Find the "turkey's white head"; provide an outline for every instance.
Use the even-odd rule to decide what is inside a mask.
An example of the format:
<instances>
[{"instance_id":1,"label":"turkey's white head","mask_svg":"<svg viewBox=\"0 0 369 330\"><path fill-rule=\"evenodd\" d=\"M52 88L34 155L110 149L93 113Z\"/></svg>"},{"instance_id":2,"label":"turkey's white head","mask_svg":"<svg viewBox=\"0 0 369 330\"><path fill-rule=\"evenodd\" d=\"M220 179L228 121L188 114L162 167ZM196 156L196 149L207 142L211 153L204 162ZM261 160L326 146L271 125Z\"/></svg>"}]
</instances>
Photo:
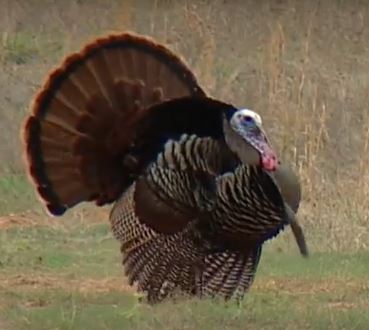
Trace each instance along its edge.
<instances>
[{"instance_id":1,"label":"turkey's white head","mask_svg":"<svg viewBox=\"0 0 369 330\"><path fill-rule=\"evenodd\" d=\"M270 144L262 127L262 121L260 115L253 111L248 109L236 109L228 112L225 117L223 128L226 142L232 151L236 153L242 162L249 164L260 164L265 169L269 171L273 171L277 168L278 162L275 152Z\"/></svg>"}]
</instances>

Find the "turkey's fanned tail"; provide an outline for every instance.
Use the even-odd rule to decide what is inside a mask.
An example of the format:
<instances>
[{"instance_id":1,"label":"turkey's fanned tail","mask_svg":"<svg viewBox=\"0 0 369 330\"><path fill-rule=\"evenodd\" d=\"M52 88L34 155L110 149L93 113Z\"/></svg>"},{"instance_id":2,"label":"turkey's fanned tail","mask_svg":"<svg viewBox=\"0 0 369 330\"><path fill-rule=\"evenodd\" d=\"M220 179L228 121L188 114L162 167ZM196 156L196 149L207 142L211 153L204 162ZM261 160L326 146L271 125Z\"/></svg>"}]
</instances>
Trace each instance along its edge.
<instances>
[{"instance_id":1,"label":"turkey's fanned tail","mask_svg":"<svg viewBox=\"0 0 369 330\"><path fill-rule=\"evenodd\" d=\"M50 73L45 83L33 102L32 113L25 122L23 137L25 147L28 172L48 210L55 215L61 215L68 208L82 201L95 200L98 205L111 202L117 199L123 188L128 186L132 181L131 175L136 173L138 160L126 153L133 141L136 133L136 125L150 106L164 101L187 96L204 96L193 74L179 57L163 46L146 37L138 36L130 33L118 34L98 39L87 45L83 50L67 57L61 66Z\"/></svg>"}]
</instances>

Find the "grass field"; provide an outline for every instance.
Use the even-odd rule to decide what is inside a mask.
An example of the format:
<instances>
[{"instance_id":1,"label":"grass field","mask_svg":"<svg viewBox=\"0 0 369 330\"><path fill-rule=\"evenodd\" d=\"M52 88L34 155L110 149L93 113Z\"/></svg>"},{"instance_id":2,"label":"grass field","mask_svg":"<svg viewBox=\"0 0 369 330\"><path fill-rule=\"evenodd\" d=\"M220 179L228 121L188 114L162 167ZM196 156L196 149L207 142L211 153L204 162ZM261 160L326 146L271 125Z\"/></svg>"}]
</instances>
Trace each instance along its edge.
<instances>
[{"instance_id":1,"label":"grass field","mask_svg":"<svg viewBox=\"0 0 369 330\"><path fill-rule=\"evenodd\" d=\"M254 285L242 304L238 306L233 302L227 303L216 301L192 299L181 297L153 307L139 301L139 297L125 281L118 244L112 236L107 220L108 209L98 209L84 205L71 212L64 218L50 218L43 212L24 178L12 175L0 183L3 199L0 204L0 329L184 329L367 329L369 322L369 255L365 251L348 253L313 250L310 258L306 260L299 256L296 246L289 241L291 234L288 229L283 236L266 245ZM17 190L28 197L26 204L18 203L31 211L10 213L10 205L17 205Z\"/></svg>"},{"instance_id":2,"label":"grass field","mask_svg":"<svg viewBox=\"0 0 369 330\"><path fill-rule=\"evenodd\" d=\"M366 329L369 323L369 255L365 253L350 254L328 253L313 253L309 260L302 259L294 248L290 252L277 250L274 243L267 246L253 287L242 305L212 301L201 301L184 298L151 307L138 301L131 288L125 284L120 261L119 245L112 237L103 211L98 219L90 214L94 221L90 221L86 210L81 210L66 220L48 219L35 212L22 215L0 217L0 239L3 243L0 258L0 308L2 320L11 329L80 329Z\"/></svg>"},{"instance_id":3,"label":"grass field","mask_svg":"<svg viewBox=\"0 0 369 330\"><path fill-rule=\"evenodd\" d=\"M369 2L360 0L291 0L239 1L209 0L180 1L170 0L64 0L0 0L0 330L35 329L369 329L369 74ZM59 64L63 57L97 36L129 30L154 37L182 55L194 70L201 84L211 95L239 106L254 109L262 115L265 127L281 159L289 162L302 179L303 199L299 212L299 219L305 231L312 256L307 260L301 259L289 230L266 246L254 284L242 306L214 301L198 301L184 297L152 307L143 303L125 283L118 243L112 238L107 220L107 210L85 205L80 206L61 219L51 219L44 213L24 172L19 134L22 120L28 112L31 99L50 69Z\"/></svg>"},{"instance_id":4,"label":"grass field","mask_svg":"<svg viewBox=\"0 0 369 330\"><path fill-rule=\"evenodd\" d=\"M98 209L84 204L63 218L50 218L44 213L35 197L31 186L24 176L9 173L0 179L0 329L199 329L366 329L369 322L369 255L365 250L353 251L346 253L332 249L328 252L324 243L319 241L308 232L308 241L312 255L308 260L301 258L288 230L280 237L266 246L254 285L242 305L212 301L200 301L184 297L152 307L140 302L133 289L125 283L118 244L112 236L107 220L108 209Z\"/></svg>"}]
</instances>

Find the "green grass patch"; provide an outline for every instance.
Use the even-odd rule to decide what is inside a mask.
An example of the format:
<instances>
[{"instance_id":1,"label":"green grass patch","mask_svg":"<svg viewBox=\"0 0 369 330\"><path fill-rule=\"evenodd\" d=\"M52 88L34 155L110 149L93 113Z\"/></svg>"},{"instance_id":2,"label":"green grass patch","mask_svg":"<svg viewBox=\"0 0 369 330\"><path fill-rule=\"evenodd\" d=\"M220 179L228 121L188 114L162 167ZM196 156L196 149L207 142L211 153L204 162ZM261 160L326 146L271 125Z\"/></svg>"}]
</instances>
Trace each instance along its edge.
<instances>
[{"instance_id":1,"label":"green grass patch","mask_svg":"<svg viewBox=\"0 0 369 330\"><path fill-rule=\"evenodd\" d=\"M38 61L40 57L55 57L61 55L63 48L61 35L56 33L52 35L45 34L41 35L25 31L21 31L16 33L2 33L1 44L3 50L2 55L2 59L5 63L21 65L19 64L25 64L34 60Z\"/></svg>"},{"instance_id":2,"label":"green grass patch","mask_svg":"<svg viewBox=\"0 0 369 330\"><path fill-rule=\"evenodd\" d=\"M2 247L3 252L0 256L0 269L8 273L33 271L38 272L42 272L57 273L61 272L73 274L77 273L87 276L91 274L103 276L114 273L121 272L120 261L119 244L111 237L110 228L107 224L101 224L90 226L84 226L76 224L71 226L70 230L62 226L54 228L50 227L14 228L4 231L0 231L0 242L3 242ZM60 222L60 219L50 219L50 222Z\"/></svg>"},{"instance_id":3,"label":"green grass patch","mask_svg":"<svg viewBox=\"0 0 369 330\"><path fill-rule=\"evenodd\" d=\"M313 253L307 261L297 254L277 252L272 243L265 248L254 285L243 303L239 306L232 302L227 304L220 301L190 299L183 297L154 306L139 303L134 295L124 289L119 245L112 236L108 224L86 224L71 218L64 221L51 219L50 226L15 227L0 231L0 241L2 252L0 256L0 312L4 321L16 329L344 329L364 329L369 323L369 260L366 254Z\"/></svg>"},{"instance_id":4,"label":"green grass patch","mask_svg":"<svg viewBox=\"0 0 369 330\"><path fill-rule=\"evenodd\" d=\"M365 329L369 321L369 315L366 307L357 300L343 301L335 302L337 298L333 292L309 296L285 294L276 292L260 292L253 290L241 306L231 303L226 304L219 301L188 299L184 298L179 301L169 301L153 307L138 303L132 295L112 292L99 294L93 293L84 294L67 291L45 289L14 295L6 295L11 305L5 312L7 322L14 324L19 329L191 329L320 329Z\"/></svg>"},{"instance_id":5,"label":"green grass patch","mask_svg":"<svg viewBox=\"0 0 369 330\"><path fill-rule=\"evenodd\" d=\"M304 259L297 253L292 255L274 252L273 244L264 251L273 251L273 253L263 253L259 270L259 274L262 275L277 277L287 277L289 276L316 279L332 276L344 278L359 278L369 280L369 254L365 251L353 254L350 253L346 254L335 252L324 253L312 251L311 255L308 259Z\"/></svg>"},{"instance_id":6,"label":"green grass patch","mask_svg":"<svg viewBox=\"0 0 369 330\"><path fill-rule=\"evenodd\" d=\"M8 172L0 174L0 215L19 212L26 210L33 209L39 209L40 205L35 195L34 190L26 176L24 174L20 174Z\"/></svg>"},{"instance_id":7,"label":"green grass patch","mask_svg":"<svg viewBox=\"0 0 369 330\"><path fill-rule=\"evenodd\" d=\"M121 328L128 324L129 319L124 320L122 316L122 311L132 309L135 299L132 295L119 293L99 294L79 294L71 292L67 290L40 290L29 292L19 293L15 295L8 294L6 298L12 302L12 307L8 310L6 315L9 323L14 324L20 329L108 329Z\"/></svg>"}]
</instances>

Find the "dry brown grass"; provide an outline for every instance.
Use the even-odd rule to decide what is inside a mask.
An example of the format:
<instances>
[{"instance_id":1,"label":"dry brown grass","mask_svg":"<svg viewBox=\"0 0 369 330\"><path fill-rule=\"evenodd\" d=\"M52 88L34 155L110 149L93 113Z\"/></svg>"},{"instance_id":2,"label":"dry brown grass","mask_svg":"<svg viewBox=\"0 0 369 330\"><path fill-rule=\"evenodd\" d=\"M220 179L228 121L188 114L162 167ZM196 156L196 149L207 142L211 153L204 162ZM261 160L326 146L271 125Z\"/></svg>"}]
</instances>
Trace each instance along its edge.
<instances>
[{"instance_id":1,"label":"dry brown grass","mask_svg":"<svg viewBox=\"0 0 369 330\"><path fill-rule=\"evenodd\" d=\"M269 134L283 159L291 163L301 176L304 200L300 215L315 250L366 250L369 239L368 207L369 183L368 159L369 137L369 45L369 26L365 23L369 18L369 5L364 1L304 1L290 0L268 1L173 1L167 0L143 1L85 1L81 0L59 1L4 1L0 15L0 68L0 89L2 97L0 104L0 160L4 166L22 172L18 134L20 122L36 89L49 69L57 64L65 54L77 49L93 37L112 31L132 30L153 36L182 54L195 70L201 82L210 94L238 105L255 109L262 114ZM289 235L286 240L289 245Z\"/></svg>"},{"instance_id":2,"label":"dry brown grass","mask_svg":"<svg viewBox=\"0 0 369 330\"><path fill-rule=\"evenodd\" d=\"M101 223L107 223L109 212L108 208L99 208L97 211L90 208L78 209L67 215L65 221L54 221L49 215L44 212L27 211L19 213L13 213L2 216L0 216L0 231L12 228L46 227L56 229L63 229L64 227L72 222L78 222L83 224L86 228Z\"/></svg>"},{"instance_id":3,"label":"dry brown grass","mask_svg":"<svg viewBox=\"0 0 369 330\"><path fill-rule=\"evenodd\" d=\"M75 291L81 293L96 293L111 292L136 293L136 289L123 281L122 277L88 278L73 278L69 275L32 274L32 276L20 274L12 276L0 276L0 290L11 289L18 291L28 291L44 289L62 290ZM364 291L369 289L367 282L363 281L342 279L336 278L317 280L315 279L310 281L305 278L271 277L255 283L252 290L261 293L276 293L298 297L303 300L305 296L313 296L319 294L332 292L347 291L349 290L351 294L359 294ZM364 302L365 306L369 308L369 301Z\"/></svg>"},{"instance_id":4,"label":"dry brown grass","mask_svg":"<svg viewBox=\"0 0 369 330\"><path fill-rule=\"evenodd\" d=\"M25 291L45 289L51 289L58 290L56 289L76 291L82 293L88 293L117 292L134 293L136 289L124 282L122 277L97 279L95 278L88 278L84 277L79 279L67 277L62 275L60 276L46 274L42 274L29 276L29 275L18 274L18 275L4 277L0 275L0 290L10 289L11 288L16 290Z\"/></svg>"}]
</instances>

